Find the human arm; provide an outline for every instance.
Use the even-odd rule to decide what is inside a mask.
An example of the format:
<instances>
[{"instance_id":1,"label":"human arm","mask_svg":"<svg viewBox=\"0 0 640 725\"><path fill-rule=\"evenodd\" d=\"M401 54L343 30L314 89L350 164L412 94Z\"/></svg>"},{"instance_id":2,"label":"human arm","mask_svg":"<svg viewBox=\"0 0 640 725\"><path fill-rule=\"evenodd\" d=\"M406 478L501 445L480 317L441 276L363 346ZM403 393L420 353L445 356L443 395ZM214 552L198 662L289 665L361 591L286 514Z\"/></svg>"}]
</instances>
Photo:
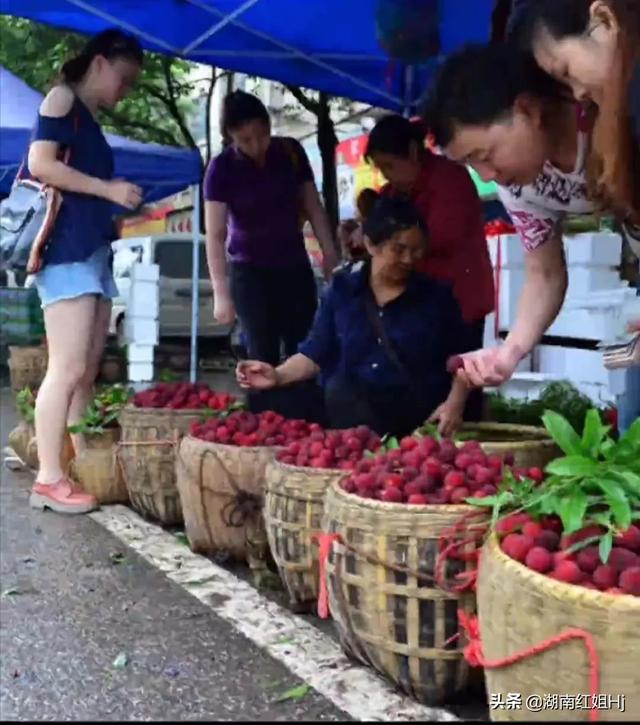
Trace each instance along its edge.
<instances>
[{"instance_id":1,"label":"human arm","mask_svg":"<svg viewBox=\"0 0 640 725\"><path fill-rule=\"evenodd\" d=\"M276 368L268 363L257 361L239 361L236 371L236 377L239 384L243 389L265 390L289 385L311 379L319 373L320 369L313 361L301 353L297 353Z\"/></svg>"},{"instance_id":2,"label":"human arm","mask_svg":"<svg viewBox=\"0 0 640 725\"><path fill-rule=\"evenodd\" d=\"M218 201L205 201L206 251L210 277L214 294L214 317L220 324L232 324L236 315L232 300L227 274L226 247L228 212L226 203Z\"/></svg>"},{"instance_id":3,"label":"human arm","mask_svg":"<svg viewBox=\"0 0 640 725\"><path fill-rule=\"evenodd\" d=\"M33 176L42 182L63 191L73 192L102 198L129 209L136 209L142 201L142 191L137 185L119 179L107 180L91 176L79 171L59 160L59 148L72 146L77 127L73 115L74 94L70 89L63 86L56 86L49 93L41 104L35 138L30 145L28 156L28 169Z\"/></svg>"},{"instance_id":4,"label":"human arm","mask_svg":"<svg viewBox=\"0 0 640 725\"><path fill-rule=\"evenodd\" d=\"M323 206L314 181L305 181L302 187L302 204L323 253L323 269L326 280L330 279L332 272L338 264L338 256L336 252L327 213Z\"/></svg>"}]
</instances>

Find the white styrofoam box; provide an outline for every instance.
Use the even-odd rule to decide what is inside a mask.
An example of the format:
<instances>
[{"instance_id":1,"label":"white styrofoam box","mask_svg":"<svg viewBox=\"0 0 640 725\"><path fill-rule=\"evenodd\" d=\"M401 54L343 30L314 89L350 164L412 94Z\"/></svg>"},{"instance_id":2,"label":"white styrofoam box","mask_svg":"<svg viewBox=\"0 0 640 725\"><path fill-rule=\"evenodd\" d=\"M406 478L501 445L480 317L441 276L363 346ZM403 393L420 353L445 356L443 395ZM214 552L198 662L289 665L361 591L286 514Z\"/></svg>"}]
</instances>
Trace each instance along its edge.
<instances>
[{"instance_id":1,"label":"white styrofoam box","mask_svg":"<svg viewBox=\"0 0 640 725\"><path fill-rule=\"evenodd\" d=\"M159 320L125 316L124 323L124 334L125 340L128 344L149 345L156 345L159 340Z\"/></svg>"},{"instance_id":2,"label":"white styrofoam box","mask_svg":"<svg viewBox=\"0 0 640 725\"><path fill-rule=\"evenodd\" d=\"M154 357L155 345L131 344L127 345L127 357L129 363L154 363Z\"/></svg>"},{"instance_id":3,"label":"white styrofoam box","mask_svg":"<svg viewBox=\"0 0 640 725\"><path fill-rule=\"evenodd\" d=\"M596 350L591 350L551 345L541 345L536 348L537 361L536 365L537 371L556 375L573 383L588 383L609 386L609 374L603 363L602 351Z\"/></svg>"},{"instance_id":4,"label":"white styrofoam box","mask_svg":"<svg viewBox=\"0 0 640 725\"><path fill-rule=\"evenodd\" d=\"M596 232L573 235L575 236L563 236L567 266L578 264L586 264L596 266L618 266L621 260L622 238L619 234L611 232Z\"/></svg>"},{"instance_id":5,"label":"white styrofoam box","mask_svg":"<svg viewBox=\"0 0 640 725\"><path fill-rule=\"evenodd\" d=\"M128 366L128 380L134 382L148 382L153 380L154 374L154 367L153 363L130 363Z\"/></svg>"},{"instance_id":6,"label":"white styrofoam box","mask_svg":"<svg viewBox=\"0 0 640 725\"><path fill-rule=\"evenodd\" d=\"M619 273L616 269L610 267L581 265L568 267L568 284L567 297L575 297L588 295L594 292L613 289L620 287L628 286L628 283L621 280Z\"/></svg>"},{"instance_id":7,"label":"white styrofoam box","mask_svg":"<svg viewBox=\"0 0 640 725\"><path fill-rule=\"evenodd\" d=\"M616 395L609 386L600 384L578 383L574 383L575 387L582 393L590 398L594 405L598 407L604 407L616 401Z\"/></svg>"},{"instance_id":8,"label":"white styrofoam box","mask_svg":"<svg viewBox=\"0 0 640 725\"><path fill-rule=\"evenodd\" d=\"M131 286L129 297L127 304L126 314L131 317L139 317L156 319L159 315L159 287L157 282L137 282Z\"/></svg>"},{"instance_id":9,"label":"white styrofoam box","mask_svg":"<svg viewBox=\"0 0 640 725\"><path fill-rule=\"evenodd\" d=\"M150 264L136 263L131 266L131 280L133 286L137 282L155 282L159 281L159 265L155 264Z\"/></svg>"},{"instance_id":10,"label":"white styrofoam box","mask_svg":"<svg viewBox=\"0 0 640 725\"><path fill-rule=\"evenodd\" d=\"M507 234L509 235L492 236L487 238L488 247L493 268L497 267L498 249L499 245L501 248L501 267L509 269L517 268L521 268L524 264L525 251L520 238L518 234Z\"/></svg>"},{"instance_id":11,"label":"white styrofoam box","mask_svg":"<svg viewBox=\"0 0 640 725\"><path fill-rule=\"evenodd\" d=\"M524 269L503 269L500 274L499 287L499 301L498 306L500 330L507 330L514 322L516 318L519 300L525 277Z\"/></svg>"},{"instance_id":12,"label":"white styrofoam box","mask_svg":"<svg viewBox=\"0 0 640 725\"><path fill-rule=\"evenodd\" d=\"M548 374L532 372L518 372L513 375L511 379L497 388L504 396L523 400L539 398L542 392L547 385L556 381L561 380L561 378L552 374Z\"/></svg>"}]
</instances>

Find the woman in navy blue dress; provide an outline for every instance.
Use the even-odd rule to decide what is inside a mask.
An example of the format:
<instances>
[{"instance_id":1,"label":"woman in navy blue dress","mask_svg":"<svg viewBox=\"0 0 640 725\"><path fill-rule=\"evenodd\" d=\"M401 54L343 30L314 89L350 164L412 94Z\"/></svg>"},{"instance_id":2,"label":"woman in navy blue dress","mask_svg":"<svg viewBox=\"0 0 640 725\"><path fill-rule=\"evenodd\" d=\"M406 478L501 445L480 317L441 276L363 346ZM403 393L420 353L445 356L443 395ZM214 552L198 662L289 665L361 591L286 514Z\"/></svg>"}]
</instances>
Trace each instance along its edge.
<instances>
[{"instance_id":1,"label":"woman in navy blue dress","mask_svg":"<svg viewBox=\"0 0 640 725\"><path fill-rule=\"evenodd\" d=\"M112 298L118 294L112 273L113 204L133 210L141 204L141 190L133 184L113 178L113 155L96 117L100 108L113 108L131 89L141 70L143 56L138 40L117 30L108 30L94 37L78 56L64 64L60 82L48 94L41 105L28 157L30 175L62 191L62 203L41 258L42 266L35 279L43 307L49 358L47 372L37 396L35 423L40 468L31 494L31 505L38 508L49 508L61 513L84 513L96 507L96 501L66 477L61 465L61 455L66 427L82 417L89 401L108 333ZM82 450L83 442L81 436L73 436L76 454ZM60 158L67 149L70 153L67 165Z\"/></svg>"},{"instance_id":2,"label":"woman in navy blue dress","mask_svg":"<svg viewBox=\"0 0 640 725\"><path fill-rule=\"evenodd\" d=\"M416 271L422 257L429 254L428 235L418 212L407 198L384 198L377 202L364 223L365 243L370 259L337 272L324 296L309 336L299 347L299 352L276 368L264 361L245 361L238 364L237 379L245 389L267 389L284 386L323 374L328 423L332 428L346 428L365 423L381 434L406 435L429 418L439 422L440 432L450 436L462 422L469 392L461 380L447 371L447 361L450 356L469 351L461 310L450 286Z\"/></svg>"}]
</instances>

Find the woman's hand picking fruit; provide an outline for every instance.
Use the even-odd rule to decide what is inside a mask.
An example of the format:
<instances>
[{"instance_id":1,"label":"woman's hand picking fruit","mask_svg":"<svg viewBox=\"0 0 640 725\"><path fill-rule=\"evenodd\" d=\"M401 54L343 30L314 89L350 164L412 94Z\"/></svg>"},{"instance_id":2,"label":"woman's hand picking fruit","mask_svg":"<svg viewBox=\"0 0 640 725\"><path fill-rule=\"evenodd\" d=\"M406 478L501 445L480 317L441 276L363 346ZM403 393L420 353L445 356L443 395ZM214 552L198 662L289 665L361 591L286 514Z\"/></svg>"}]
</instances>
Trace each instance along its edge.
<instances>
[{"instance_id":1,"label":"woman's hand picking fruit","mask_svg":"<svg viewBox=\"0 0 640 725\"><path fill-rule=\"evenodd\" d=\"M463 421L463 411L464 405L461 406L448 400L439 406L433 413L428 420L429 423L438 423L438 431L442 437L452 437L462 425Z\"/></svg>"},{"instance_id":2,"label":"woman's hand picking fruit","mask_svg":"<svg viewBox=\"0 0 640 725\"><path fill-rule=\"evenodd\" d=\"M265 390L271 389L277 386L278 382L278 376L275 368L267 363L256 361L242 361L238 363L236 370L236 377L238 382L241 387L246 389Z\"/></svg>"},{"instance_id":3,"label":"woman's hand picking fruit","mask_svg":"<svg viewBox=\"0 0 640 725\"><path fill-rule=\"evenodd\" d=\"M462 355L463 366L458 370L457 375L461 377L466 384L471 387L497 386L509 380L513 374L518 364L525 354L519 347L506 343L498 347L484 349Z\"/></svg>"}]
</instances>

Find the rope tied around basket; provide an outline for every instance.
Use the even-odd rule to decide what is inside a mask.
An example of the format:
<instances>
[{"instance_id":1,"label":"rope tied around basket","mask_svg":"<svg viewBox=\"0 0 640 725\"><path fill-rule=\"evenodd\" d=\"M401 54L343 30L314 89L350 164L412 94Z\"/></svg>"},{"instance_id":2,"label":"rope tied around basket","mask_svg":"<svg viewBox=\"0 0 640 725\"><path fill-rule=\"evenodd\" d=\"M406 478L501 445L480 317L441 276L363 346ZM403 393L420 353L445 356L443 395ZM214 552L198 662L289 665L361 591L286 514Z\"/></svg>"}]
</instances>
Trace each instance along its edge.
<instances>
[{"instance_id":1,"label":"rope tied around basket","mask_svg":"<svg viewBox=\"0 0 640 725\"><path fill-rule=\"evenodd\" d=\"M504 658L490 660L485 657L482 645L479 622L477 616L468 614L462 610L458 610L458 616L464 635L468 641L463 650L464 657L470 666L488 669L496 669L510 666L529 657L538 655L568 641L579 639L583 641L589 658L589 692L591 699L591 703L595 703L599 695L600 675L600 662L594 638L590 632L577 628L569 628L558 634ZM598 719L598 709L592 705L589 712L589 720L595 723ZM459 633L448 640L445 646L459 637Z\"/></svg>"},{"instance_id":2,"label":"rope tied around basket","mask_svg":"<svg viewBox=\"0 0 640 725\"><path fill-rule=\"evenodd\" d=\"M451 593L461 593L467 591L475 591L476 587L481 547L489 531L489 522L484 511L475 510L465 514L452 526L442 532L439 541L439 553L436 561L435 572L438 586ZM472 567L458 573L454 576L455 584L446 580L446 569L448 561L452 559L472 564Z\"/></svg>"},{"instance_id":3,"label":"rope tied around basket","mask_svg":"<svg viewBox=\"0 0 640 725\"><path fill-rule=\"evenodd\" d=\"M167 446L172 447L176 453L182 436L175 430L173 438L162 438L150 440L120 440L115 443L115 449L114 453L116 462L123 478L123 480L128 488L128 483L125 466L122 457L122 452L125 448L148 447L162 447ZM159 429L155 426L155 430L159 432Z\"/></svg>"}]
</instances>

